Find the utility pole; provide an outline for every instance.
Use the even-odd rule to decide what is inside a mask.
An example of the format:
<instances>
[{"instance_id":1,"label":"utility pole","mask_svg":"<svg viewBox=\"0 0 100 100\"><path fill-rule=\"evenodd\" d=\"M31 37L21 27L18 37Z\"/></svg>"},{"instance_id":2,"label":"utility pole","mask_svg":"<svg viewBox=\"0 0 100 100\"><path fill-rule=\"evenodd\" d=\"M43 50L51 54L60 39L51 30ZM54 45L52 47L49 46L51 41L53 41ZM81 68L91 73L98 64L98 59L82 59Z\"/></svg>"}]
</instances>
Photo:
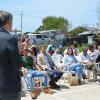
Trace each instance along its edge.
<instances>
[{"instance_id":1,"label":"utility pole","mask_svg":"<svg viewBox=\"0 0 100 100\"><path fill-rule=\"evenodd\" d=\"M21 35L23 31L23 11L21 11Z\"/></svg>"}]
</instances>

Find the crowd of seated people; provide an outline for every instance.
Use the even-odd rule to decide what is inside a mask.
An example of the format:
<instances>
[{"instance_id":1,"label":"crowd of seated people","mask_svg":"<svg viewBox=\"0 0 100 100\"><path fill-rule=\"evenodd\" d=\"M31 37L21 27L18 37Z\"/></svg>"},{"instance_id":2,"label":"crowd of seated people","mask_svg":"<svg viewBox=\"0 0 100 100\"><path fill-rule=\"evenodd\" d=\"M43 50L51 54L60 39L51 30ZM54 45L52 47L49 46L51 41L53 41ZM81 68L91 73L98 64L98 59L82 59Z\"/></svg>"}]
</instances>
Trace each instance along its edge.
<instances>
[{"instance_id":1,"label":"crowd of seated people","mask_svg":"<svg viewBox=\"0 0 100 100\"><path fill-rule=\"evenodd\" d=\"M49 53L48 55L46 52L46 49L43 45L38 51L38 49L35 45L29 46L29 41L28 36L23 43L19 42L18 45L19 43L19 50L20 54L23 64L22 69L23 75L25 78L28 85L29 90L30 88L31 95L33 99L37 98L38 94L41 92L41 88L36 88L35 85L32 80L33 80L33 78L38 76L41 77L41 76L44 77L43 85L44 87L43 91L46 93L51 94L52 94L51 88L52 89L58 89L61 87L55 83L60 79L63 74L63 72L60 72L60 71L56 69L56 66L53 61ZM26 41L27 39L27 43Z\"/></svg>"},{"instance_id":2,"label":"crowd of seated people","mask_svg":"<svg viewBox=\"0 0 100 100\"><path fill-rule=\"evenodd\" d=\"M19 47L19 51L21 56L21 58L23 62L23 74L25 77L28 85L30 89L32 98L36 98L38 94L41 90L42 89L36 89L32 81L32 77L33 78L37 76L41 76L44 77L43 84L44 82L44 92L47 93L52 94L51 88L52 89L59 89L60 87L57 83L60 78L62 77L64 71L58 70L56 65L52 59L53 52L61 55L63 59L62 62L66 68L65 72L69 71L70 72L74 71L78 78L79 84L81 84L82 77L84 79L89 79L90 76L84 72L83 67L84 65L84 68L93 72L93 80L96 81L97 81L97 73L100 73L100 68L96 66L98 65L96 63L100 64L100 47L98 47L97 49L96 44L89 45L88 47L83 46L85 47L82 48L82 52L79 52L78 48L77 47L77 43L75 43L72 45L66 48L65 52L62 45L58 47L60 48L54 49L52 45L50 45L46 48L45 46L41 46L39 49L36 45L30 45L30 41L28 36L26 36L25 40L22 42L19 37L19 44L18 42Z\"/></svg>"},{"instance_id":3,"label":"crowd of seated people","mask_svg":"<svg viewBox=\"0 0 100 100\"><path fill-rule=\"evenodd\" d=\"M23 73L25 77L29 88L31 92L31 95L33 99L37 97L38 93L42 90L39 88L35 88L35 84L33 84L32 80L34 77L41 76L39 77L43 76L44 78L44 92L47 93L51 93L51 91L49 87L48 80L48 73L47 75L46 71L42 70L37 66L36 66L34 61L33 56L30 55L30 51L27 49L25 49L22 56L21 57L23 62L23 66L22 70L23 68Z\"/></svg>"},{"instance_id":4,"label":"crowd of seated people","mask_svg":"<svg viewBox=\"0 0 100 100\"><path fill-rule=\"evenodd\" d=\"M97 62L100 67L100 54L99 47L97 48L96 44L91 44L87 46L83 46L82 49L82 50L80 53L79 50L72 47L73 51L73 54L76 58L78 63L84 66L86 70L87 69L88 70L87 77L89 78L90 77L90 73L88 72L92 71L93 73L93 81L97 81L97 73L100 73L100 68L97 67ZM68 47L64 52L64 56L66 56L66 53L68 55L67 51ZM78 50L78 52L76 56L75 49L77 53ZM67 58L68 60L68 57ZM70 60L71 62L71 59ZM64 62L65 64L65 61Z\"/></svg>"}]
</instances>

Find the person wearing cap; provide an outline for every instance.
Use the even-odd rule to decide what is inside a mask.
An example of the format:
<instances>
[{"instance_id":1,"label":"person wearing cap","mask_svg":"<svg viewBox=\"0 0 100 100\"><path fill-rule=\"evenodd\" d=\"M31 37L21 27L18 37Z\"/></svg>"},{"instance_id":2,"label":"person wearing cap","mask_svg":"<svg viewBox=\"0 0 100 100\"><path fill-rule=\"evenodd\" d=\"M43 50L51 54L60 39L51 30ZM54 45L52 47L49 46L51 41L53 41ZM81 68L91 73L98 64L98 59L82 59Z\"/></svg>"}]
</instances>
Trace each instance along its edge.
<instances>
[{"instance_id":1,"label":"person wearing cap","mask_svg":"<svg viewBox=\"0 0 100 100\"><path fill-rule=\"evenodd\" d=\"M52 56L52 54L53 54L55 50L51 44L50 44L47 46L46 53Z\"/></svg>"},{"instance_id":2,"label":"person wearing cap","mask_svg":"<svg viewBox=\"0 0 100 100\"><path fill-rule=\"evenodd\" d=\"M59 55L63 56L63 46L61 45L59 45L59 49L58 47L55 51L56 54L61 54Z\"/></svg>"}]
</instances>

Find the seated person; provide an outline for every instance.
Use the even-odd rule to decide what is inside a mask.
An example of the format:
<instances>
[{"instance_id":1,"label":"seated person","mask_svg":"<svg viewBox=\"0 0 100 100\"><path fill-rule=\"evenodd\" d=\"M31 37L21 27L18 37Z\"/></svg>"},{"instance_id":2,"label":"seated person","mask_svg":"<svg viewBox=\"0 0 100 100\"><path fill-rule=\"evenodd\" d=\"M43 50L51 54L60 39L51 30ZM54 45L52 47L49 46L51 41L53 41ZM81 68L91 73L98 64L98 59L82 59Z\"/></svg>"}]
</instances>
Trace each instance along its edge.
<instances>
[{"instance_id":1,"label":"seated person","mask_svg":"<svg viewBox=\"0 0 100 100\"><path fill-rule=\"evenodd\" d=\"M81 80L82 76L84 80L85 79L87 79L87 78L82 68L82 65L79 63L78 62L73 52L73 48L69 47L67 50L67 53L64 57L63 62L65 66L66 66L68 71L75 71L76 75L77 74L79 82L80 85L81 83L82 78Z\"/></svg>"},{"instance_id":2,"label":"seated person","mask_svg":"<svg viewBox=\"0 0 100 100\"><path fill-rule=\"evenodd\" d=\"M70 47L73 49L73 53L76 58L78 58L79 53L80 53L77 47L77 42L73 43ZM66 57L67 51L67 49L64 50L64 54Z\"/></svg>"},{"instance_id":3,"label":"seated person","mask_svg":"<svg viewBox=\"0 0 100 100\"><path fill-rule=\"evenodd\" d=\"M96 59L96 63L99 63L100 66L100 47L99 45L98 50L97 54L98 54Z\"/></svg>"},{"instance_id":4,"label":"seated person","mask_svg":"<svg viewBox=\"0 0 100 100\"><path fill-rule=\"evenodd\" d=\"M51 55L52 57L52 53L53 54L55 50L51 44L50 44L47 46L46 53Z\"/></svg>"},{"instance_id":5,"label":"seated person","mask_svg":"<svg viewBox=\"0 0 100 100\"><path fill-rule=\"evenodd\" d=\"M63 56L63 46L61 45L59 45L59 49L58 47L55 51L56 54L61 54L59 55Z\"/></svg>"},{"instance_id":6,"label":"seated person","mask_svg":"<svg viewBox=\"0 0 100 100\"><path fill-rule=\"evenodd\" d=\"M88 53L93 63L94 62L95 62L98 54L94 49L94 48L93 44L90 44L89 47L89 49L87 53Z\"/></svg>"},{"instance_id":7,"label":"seated person","mask_svg":"<svg viewBox=\"0 0 100 100\"><path fill-rule=\"evenodd\" d=\"M96 63L99 63L100 65L100 54L99 54L96 59Z\"/></svg>"},{"instance_id":8,"label":"seated person","mask_svg":"<svg viewBox=\"0 0 100 100\"><path fill-rule=\"evenodd\" d=\"M78 59L80 63L82 63L85 67L86 69L91 70L92 70L94 74L93 75L93 80L96 81L97 79L96 73L94 71L96 67L97 67L95 62L93 62L93 58L92 60L90 56L87 52L88 51L87 47L83 47L83 49L82 53L79 54L79 59ZM88 75L89 78L89 73L87 73Z\"/></svg>"},{"instance_id":9,"label":"seated person","mask_svg":"<svg viewBox=\"0 0 100 100\"><path fill-rule=\"evenodd\" d=\"M72 45L73 52L76 57L79 55L78 44L75 40L74 43Z\"/></svg>"},{"instance_id":10,"label":"seated person","mask_svg":"<svg viewBox=\"0 0 100 100\"><path fill-rule=\"evenodd\" d=\"M47 93L51 93L50 89L48 88L48 84L47 80L48 82L48 77L46 72L44 71L39 71L39 68L34 66L34 64L33 57L29 55L29 50L27 49L25 49L23 53L22 59L23 63L23 71L24 69L23 74L25 75L27 82L28 85L30 89L32 98L34 99L37 98L37 94L38 96L37 92L40 92L40 89L36 90L35 91L35 87L32 81L32 77L40 76L44 76L44 84L45 90Z\"/></svg>"},{"instance_id":11,"label":"seated person","mask_svg":"<svg viewBox=\"0 0 100 100\"><path fill-rule=\"evenodd\" d=\"M63 74L63 72L61 72L58 70L57 69L53 61L52 60L51 56L46 53L46 49L43 45L41 48L41 52L38 56L37 58L37 62L38 66L39 66L43 69L46 70L50 78L50 80L49 84L52 89L55 89L60 88L56 83L61 77Z\"/></svg>"},{"instance_id":12,"label":"seated person","mask_svg":"<svg viewBox=\"0 0 100 100\"><path fill-rule=\"evenodd\" d=\"M98 52L98 45L96 41L93 41L92 45L93 45L95 53L96 52Z\"/></svg>"}]
</instances>

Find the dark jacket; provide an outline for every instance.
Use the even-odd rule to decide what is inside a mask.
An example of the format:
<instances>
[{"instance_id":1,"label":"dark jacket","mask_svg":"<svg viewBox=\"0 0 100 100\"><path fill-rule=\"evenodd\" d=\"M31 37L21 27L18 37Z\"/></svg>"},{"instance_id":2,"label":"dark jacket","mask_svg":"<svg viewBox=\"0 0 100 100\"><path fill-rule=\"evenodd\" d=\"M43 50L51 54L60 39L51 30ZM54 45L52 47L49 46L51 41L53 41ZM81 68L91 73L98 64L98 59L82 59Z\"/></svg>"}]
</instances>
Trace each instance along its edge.
<instances>
[{"instance_id":1,"label":"dark jacket","mask_svg":"<svg viewBox=\"0 0 100 100\"><path fill-rule=\"evenodd\" d=\"M100 53L96 59L96 63L99 63L100 61Z\"/></svg>"},{"instance_id":2,"label":"dark jacket","mask_svg":"<svg viewBox=\"0 0 100 100\"><path fill-rule=\"evenodd\" d=\"M21 85L20 74L21 62L18 49L18 45L17 44L18 42L16 37L9 34L10 33L3 28L0 28L0 94L9 93L19 92L21 89Z\"/></svg>"}]
</instances>

